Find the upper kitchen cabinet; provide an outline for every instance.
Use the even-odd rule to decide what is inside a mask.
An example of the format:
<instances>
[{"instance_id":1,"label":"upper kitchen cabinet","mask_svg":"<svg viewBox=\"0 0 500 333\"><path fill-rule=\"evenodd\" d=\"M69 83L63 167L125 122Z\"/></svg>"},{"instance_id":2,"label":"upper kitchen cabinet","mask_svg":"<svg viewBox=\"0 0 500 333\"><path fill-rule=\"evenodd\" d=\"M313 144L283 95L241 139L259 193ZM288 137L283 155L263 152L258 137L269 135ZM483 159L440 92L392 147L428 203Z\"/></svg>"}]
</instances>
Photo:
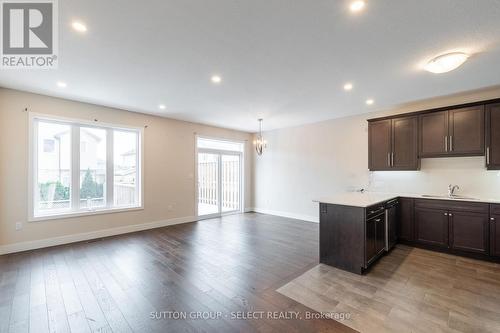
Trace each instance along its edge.
<instances>
[{"instance_id":1,"label":"upper kitchen cabinet","mask_svg":"<svg viewBox=\"0 0 500 333\"><path fill-rule=\"evenodd\" d=\"M445 155L448 150L448 119L449 121L448 111L436 112L420 115L420 128L419 132L420 142L420 157L433 157Z\"/></svg>"},{"instance_id":2,"label":"upper kitchen cabinet","mask_svg":"<svg viewBox=\"0 0 500 333\"><path fill-rule=\"evenodd\" d=\"M484 105L472 107L450 110L449 113L449 152L451 155L470 156L479 156L484 155L484 130L485 126Z\"/></svg>"},{"instance_id":3,"label":"upper kitchen cabinet","mask_svg":"<svg viewBox=\"0 0 500 333\"><path fill-rule=\"evenodd\" d=\"M488 170L500 170L500 103L496 104L491 104L486 106L486 162Z\"/></svg>"},{"instance_id":4,"label":"upper kitchen cabinet","mask_svg":"<svg viewBox=\"0 0 500 333\"><path fill-rule=\"evenodd\" d=\"M484 155L484 131L485 123L484 106L481 105L477 106L454 109L447 111L433 112L420 115L420 157L472 156L479 156Z\"/></svg>"},{"instance_id":5,"label":"upper kitchen cabinet","mask_svg":"<svg viewBox=\"0 0 500 333\"><path fill-rule=\"evenodd\" d=\"M418 170L420 165L417 154L418 150L417 132L418 128L418 119L415 115L410 117L402 117L391 119L369 122L369 170L374 171L399 170Z\"/></svg>"},{"instance_id":6,"label":"upper kitchen cabinet","mask_svg":"<svg viewBox=\"0 0 500 333\"><path fill-rule=\"evenodd\" d=\"M369 123L368 129L369 143L369 169L373 171L376 170L388 170L391 166L391 149L392 151L391 142L391 127L392 121L390 120L383 120Z\"/></svg>"},{"instance_id":7,"label":"upper kitchen cabinet","mask_svg":"<svg viewBox=\"0 0 500 333\"><path fill-rule=\"evenodd\" d=\"M418 170L420 166L418 155L418 117L404 117L402 118L396 118L392 119L392 154L391 159L392 169L397 170Z\"/></svg>"}]
</instances>

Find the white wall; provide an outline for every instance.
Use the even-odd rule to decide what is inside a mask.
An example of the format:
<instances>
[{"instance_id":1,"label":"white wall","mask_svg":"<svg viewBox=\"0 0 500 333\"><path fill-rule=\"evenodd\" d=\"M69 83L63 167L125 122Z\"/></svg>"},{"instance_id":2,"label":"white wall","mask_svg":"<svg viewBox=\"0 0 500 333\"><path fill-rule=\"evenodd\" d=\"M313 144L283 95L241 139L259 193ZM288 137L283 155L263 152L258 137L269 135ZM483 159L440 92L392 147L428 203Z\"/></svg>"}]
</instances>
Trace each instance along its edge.
<instances>
[{"instance_id":1,"label":"white wall","mask_svg":"<svg viewBox=\"0 0 500 333\"><path fill-rule=\"evenodd\" d=\"M318 220L318 205L311 201L316 198L326 197L335 193L352 190L363 187L374 191L431 194L445 194L449 183L458 184L461 188L459 193L475 196L500 198L500 172L486 171L484 157L422 159L421 171L399 172L368 172L367 119L379 116L415 111L436 107L496 98L500 97L500 88L490 89L414 103L381 112L337 119L303 126L266 132L263 134L268 143L268 147L262 156L255 158L255 207L257 211L315 221Z\"/></svg>"},{"instance_id":2,"label":"white wall","mask_svg":"<svg viewBox=\"0 0 500 333\"><path fill-rule=\"evenodd\" d=\"M4 252L109 235L114 233L138 230L169 224L195 220L195 134L246 141L245 176L245 207L252 208L252 176L253 158L251 134L147 115L6 89L0 89L0 254ZM26 107L31 112L88 120L97 119L104 123L125 125L138 127L147 125L144 136L145 210L38 222L27 222L28 212L28 113L23 111ZM17 222L23 223L23 229L16 232L15 227Z\"/></svg>"}]
</instances>

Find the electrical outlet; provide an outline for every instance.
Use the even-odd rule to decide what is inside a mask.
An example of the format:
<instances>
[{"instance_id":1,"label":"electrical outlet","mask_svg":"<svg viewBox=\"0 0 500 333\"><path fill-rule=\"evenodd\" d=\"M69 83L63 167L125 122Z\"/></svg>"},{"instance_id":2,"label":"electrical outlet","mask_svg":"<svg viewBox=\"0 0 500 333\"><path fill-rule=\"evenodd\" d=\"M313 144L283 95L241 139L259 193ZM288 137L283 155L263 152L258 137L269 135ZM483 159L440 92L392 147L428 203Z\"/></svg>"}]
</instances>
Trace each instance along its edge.
<instances>
[{"instance_id":1,"label":"electrical outlet","mask_svg":"<svg viewBox=\"0 0 500 333\"><path fill-rule=\"evenodd\" d=\"M23 227L23 226L22 222L17 222L16 225L16 231L18 231L22 229Z\"/></svg>"}]
</instances>

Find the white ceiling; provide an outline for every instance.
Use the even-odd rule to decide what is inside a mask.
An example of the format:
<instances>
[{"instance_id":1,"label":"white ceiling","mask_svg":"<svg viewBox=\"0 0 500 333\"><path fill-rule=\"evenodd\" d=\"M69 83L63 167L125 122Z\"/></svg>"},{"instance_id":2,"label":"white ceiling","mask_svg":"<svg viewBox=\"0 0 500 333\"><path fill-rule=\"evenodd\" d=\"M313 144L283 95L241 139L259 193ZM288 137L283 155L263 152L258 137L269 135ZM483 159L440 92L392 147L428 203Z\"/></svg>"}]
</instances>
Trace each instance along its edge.
<instances>
[{"instance_id":1,"label":"white ceiling","mask_svg":"<svg viewBox=\"0 0 500 333\"><path fill-rule=\"evenodd\" d=\"M254 132L258 127L257 118L263 117L265 129L285 127L385 108L402 103L500 84L500 0L368 0L366 10L357 14L351 14L348 0L147 0L59 0L60 16L59 69L47 71L0 71L0 86L191 121ZM475 54L465 65L453 72L438 75L425 72L418 68L418 64L441 53L455 50L467 51ZM87 23L88 32L81 35L69 27L75 18ZM209 81L212 74L219 74L224 81L216 86ZM341 88L346 81L354 82L354 90L348 93ZM67 82L68 87L62 90L55 83L60 80ZM364 105L367 98L376 99L373 106ZM167 105L166 111L157 109L159 103Z\"/></svg>"}]
</instances>

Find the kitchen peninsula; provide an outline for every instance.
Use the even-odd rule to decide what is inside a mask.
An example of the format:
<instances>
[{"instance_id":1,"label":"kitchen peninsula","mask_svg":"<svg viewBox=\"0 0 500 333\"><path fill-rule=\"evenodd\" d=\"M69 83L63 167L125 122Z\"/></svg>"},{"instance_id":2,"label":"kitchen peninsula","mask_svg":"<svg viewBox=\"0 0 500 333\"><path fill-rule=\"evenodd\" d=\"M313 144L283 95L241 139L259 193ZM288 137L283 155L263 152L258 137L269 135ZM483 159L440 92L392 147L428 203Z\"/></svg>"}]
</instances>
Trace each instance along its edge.
<instances>
[{"instance_id":1,"label":"kitchen peninsula","mask_svg":"<svg viewBox=\"0 0 500 333\"><path fill-rule=\"evenodd\" d=\"M319 204L320 216L320 262L329 265L358 274L363 274L377 259L390 250L398 242L417 247L490 261L500 261L500 229L495 222L500 221L500 201L495 199L438 196L426 195L406 195L366 192L350 192L316 200Z\"/></svg>"}]
</instances>

